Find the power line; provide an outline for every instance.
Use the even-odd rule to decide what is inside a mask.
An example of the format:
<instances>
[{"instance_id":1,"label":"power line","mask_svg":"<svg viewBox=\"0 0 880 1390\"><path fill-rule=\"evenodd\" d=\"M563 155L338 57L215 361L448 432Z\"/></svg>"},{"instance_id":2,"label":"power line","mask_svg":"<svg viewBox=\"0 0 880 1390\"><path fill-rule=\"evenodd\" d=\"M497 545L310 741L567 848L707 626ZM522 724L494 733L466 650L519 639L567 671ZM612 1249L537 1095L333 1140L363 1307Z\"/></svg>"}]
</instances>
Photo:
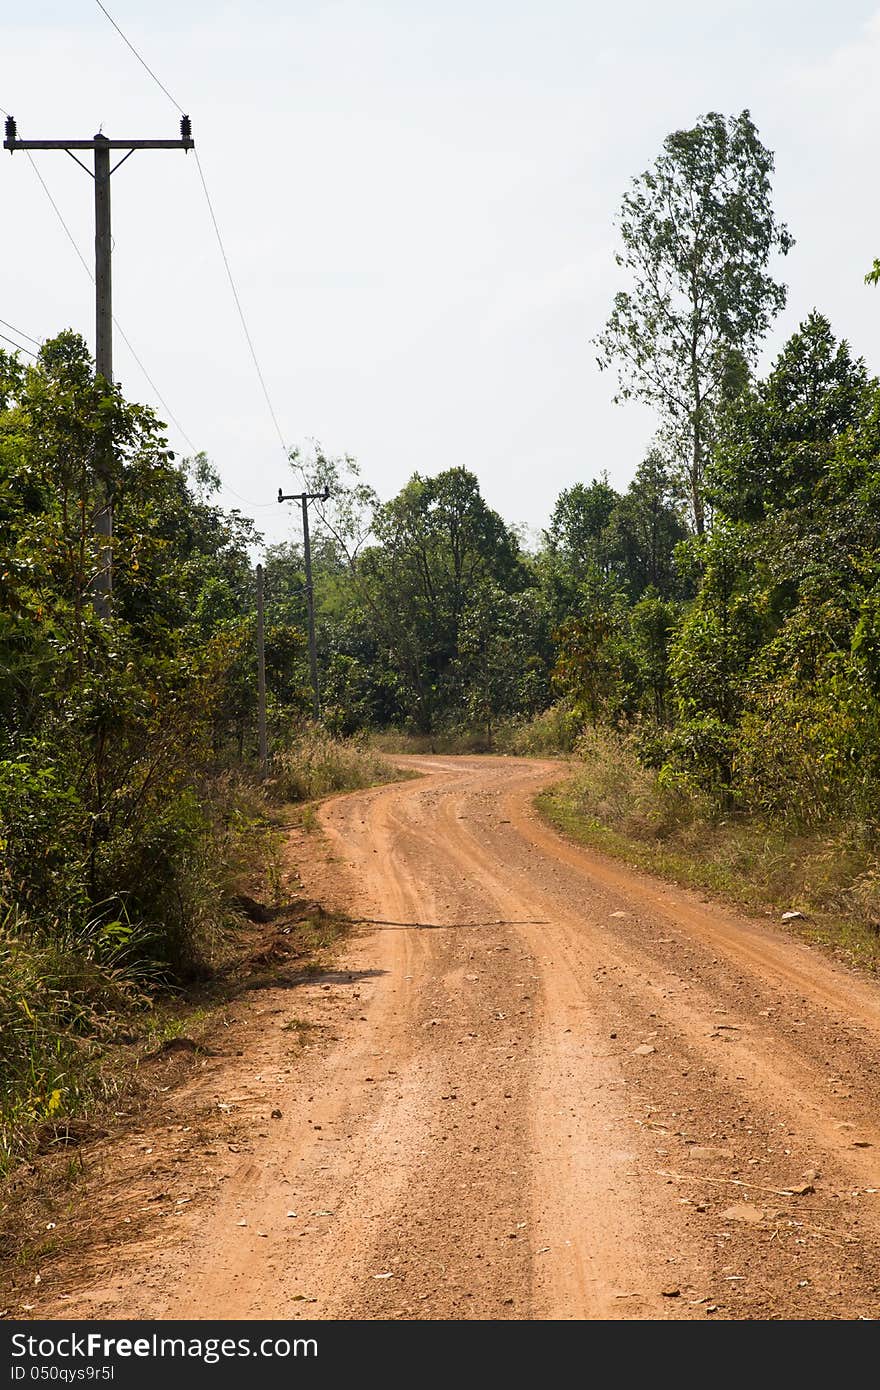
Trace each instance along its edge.
<instances>
[{"instance_id":1,"label":"power line","mask_svg":"<svg viewBox=\"0 0 880 1390\"><path fill-rule=\"evenodd\" d=\"M195 455L198 451L197 447L177 420L115 316L113 317L114 325L151 388L180 434ZM94 273L81 251L60 209L29 151L25 151L33 169L74 251L90 279L94 284ZM275 503L255 503L239 494L225 483L223 488L250 508L269 509L274 507ZM25 353L28 349L21 348Z\"/></svg>"},{"instance_id":2,"label":"power line","mask_svg":"<svg viewBox=\"0 0 880 1390\"><path fill-rule=\"evenodd\" d=\"M197 149L195 149L195 161L224 265L240 321L262 392L285 456L289 453L265 380L255 349L229 262ZM136 49L100 0L95 1L138 61L181 114L183 109Z\"/></svg>"},{"instance_id":3,"label":"power line","mask_svg":"<svg viewBox=\"0 0 880 1390\"><path fill-rule=\"evenodd\" d=\"M244 503L252 510L264 510L275 509L278 503L274 502L269 503L257 503L239 494L225 482L221 481L222 489L227 492L239 501Z\"/></svg>"},{"instance_id":4,"label":"power line","mask_svg":"<svg viewBox=\"0 0 880 1390\"><path fill-rule=\"evenodd\" d=\"M33 170L52 206L70 243L89 277L94 284L94 273L80 250L53 196L29 150L25 150L26 156L30 163Z\"/></svg>"},{"instance_id":5,"label":"power line","mask_svg":"<svg viewBox=\"0 0 880 1390\"><path fill-rule=\"evenodd\" d=\"M36 360L38 354L32 353L29 349L25 348L4 334L0 333L0 339L12 345L17 351L25 353Z\"/></svg>"},{"instance_id":6,"label":"power line","mask_svg":"<svg viewBox=\"0 0 880 1390\"><path fill-rule=\"evenodd\" d=\"M126 345L133 359L183 440L187 443L194 453L198 452L195 445L181 425L162 395L117 319L113 315L113 324ZM29 150L24 150L26 155L74 251L93 284L95 279L94 273L79 247L61 211ZM8 116L1 106L0 112Z\"/></svg>"},{"instance_id":7,"label":"power line","mask_svg":"<svg viewBox=\"0 0 880 1390\"><path fill-rule=\"evenodd\" d=\"M41 346L41 340L35 339L30 335L18 329L12 324L0 319L0 323L7 328L8 328L19 337L23 338L39 347Z\"/></svg>"},{"instance_id":8,"label":"power line","mask_svg":"<svg viewBox=\"0 0 880 1390\"><path fill-rule=\"evenodd\" d=\"M250 354L274 427L286 457L289 453L260 365L235 282L202 166L196 148L195 158L201 184L235 304ZM176 109L183 115L182 107L135 47L101 1L96 0L97 5L136 59ZM196 453L195 446L174 416L119 324L114 317L114 324L146 379L181 435ZM94 276L80 250L35 163L30 161L78 257L92 280ZM224 483L225 490L251 508L270 509L275 503L256 503L242 496Z\"/></svg>"},{"instance_id":9,"label":"power line","mask_svg":"<svg viewBox=\"0 0 880 1390\"><path fill-rule=\"evenodd\" d=\"M148 383L174 426L180 435L194 453L199 451L171 410L131 343L114 316L113 317L113 324Z\"/></svg>"},{"instance_id":10,"label":"power line","mask_svg":"<svg viewBox=\"0 0 880 1390\"><path fill-rule=\"evenodd\" d=\"M221 254L237 310L255 369L274 425L282 447L287 456L288 450L259 363L232 273L197 150L195 154L196 164Z\"/></svg>"},{"instance_id":11,"label":"power line","mask_svg":"<svg viewBox=\"0 0 880 1390\"><path fill-rule=\"evenodd\" d=\"M138 61L181 114L184 114L183 109L149 66L107 10L100 0L96 0L98 7L109 21Z\"/></svg>"}]
</instances>

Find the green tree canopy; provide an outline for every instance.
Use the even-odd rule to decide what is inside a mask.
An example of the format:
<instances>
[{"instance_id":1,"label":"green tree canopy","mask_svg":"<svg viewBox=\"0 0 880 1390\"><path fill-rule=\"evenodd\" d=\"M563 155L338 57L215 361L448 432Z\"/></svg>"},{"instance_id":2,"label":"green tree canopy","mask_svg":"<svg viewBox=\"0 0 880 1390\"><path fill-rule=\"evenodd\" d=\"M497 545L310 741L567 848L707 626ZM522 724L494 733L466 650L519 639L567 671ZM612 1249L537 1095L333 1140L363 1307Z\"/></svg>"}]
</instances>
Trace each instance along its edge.
<instances>
[{"instance_id":1,"label":"green tree canopy","mask_svg":"<svg viewBox=\"0 0 880 1390\"><path fill-rule=\"evenodd\" d=\"M462 467L453 467L429 479L415 473L396 498L378 509L373 526L376 543L363 553L358 570L376 637L397 672L401 697L417 727L430 731L440 707L454 703L458 677L456 663L464 615L472 598L487 581L506 593L521 589L528 580L515 535L483 500L476 477Z\"/></svg>"},{"instance_id":2,"label":"green tree canopy","mask_svg":"<svg viewBox=\"0 0 880 1390\"><path fill-rule=\"evenodd\" d=\"M814 310L787 342L765 381L747 388L726 412L716 456L708 472L709 487L716 506L731 519L757 520L772 508L808 505L814 489L833 456L836 440L865 419L878 388L876 380L870 380L863 359L854 359L848 343L835 340L828 319Z\"/></svg>"},{"instance_id":3,"label":"green tree canopy","mask_svg":"<svg viewBox=\"0 0 880 1390\"><path fill-rule=\"evenodd\" d=\"M649 587L662 597L671 597L680 585L674 558L677 545L690 534L684 520L679 490L672 480L669 467L661 451L654 447L641 463L625 495L619 499L609 519L604 535L605 548L613 564L615 572L633 598L638 599Z\"/></svg>"},{"instance_id":4,"label":"green tree canopy","mask_svg":"<svg viewBox=\"0 0 880 1390\"><path fill-rule=\"evenodd\" d=\"M624 196L618 221L622 249L615 259L629 274L631 286L617 293L609 320L597 339L600 367L617 366L621 382L618 399L639 398L658 407L669 439L679 448L697 533L705 527L704 472L711 445L718 401L735 389L773 317L785 305L785 290L767 271L772 252L787 253L793 242L785 226L776 220L771 203L772 154L762 143L747 110L734 118L708 112L692 129L676 131L666 138L661 155Z\"/></svg>"}]
</instances>

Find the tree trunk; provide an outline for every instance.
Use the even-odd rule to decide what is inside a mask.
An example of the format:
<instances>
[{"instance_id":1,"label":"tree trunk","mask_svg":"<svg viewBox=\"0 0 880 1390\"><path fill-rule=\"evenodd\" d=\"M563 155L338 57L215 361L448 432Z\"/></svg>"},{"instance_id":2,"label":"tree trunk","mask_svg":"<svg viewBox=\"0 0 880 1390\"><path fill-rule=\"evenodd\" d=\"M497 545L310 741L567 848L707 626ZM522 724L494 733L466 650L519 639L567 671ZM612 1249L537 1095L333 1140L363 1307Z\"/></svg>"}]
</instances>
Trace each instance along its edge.
<instances>
[{"instance_id":1,"label":"tree trunk","mask_svg":"<svg viewBox=\"0 0 880 1390\"><path fill-rule=\"evenodd\" d=\"M696 342L694 342L692 353L692 383L694 396L692 422L691 494L695 529L698 536L703 536L705 528L705 512L703 494L703 457L704 453L703 430L703 402L700 390L698 365L696 355Z\"/></svg>"}]
</instances>

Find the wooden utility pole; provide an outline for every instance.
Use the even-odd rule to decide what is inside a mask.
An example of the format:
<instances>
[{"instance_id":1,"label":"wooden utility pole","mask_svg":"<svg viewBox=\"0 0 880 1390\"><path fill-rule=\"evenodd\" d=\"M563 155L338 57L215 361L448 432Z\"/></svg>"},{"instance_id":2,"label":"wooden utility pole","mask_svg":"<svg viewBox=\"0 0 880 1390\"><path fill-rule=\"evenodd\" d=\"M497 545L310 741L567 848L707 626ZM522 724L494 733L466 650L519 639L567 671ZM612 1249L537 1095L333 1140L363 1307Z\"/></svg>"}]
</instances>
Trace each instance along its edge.
<instances>
[{"instance_id":1,"label":"wooden utility pole","mask_svg":"<svg viewBox=\"0 0 880 1390\"><path fill-rule=\"evenodd\" d=\"M268 754L266 700L264 605L264 575L262 563L256 565L257 595L257 647L258 669L258 709L259 755L261 773L264 778L268 776Z\"/></svg>"},{"instance_id":2,"label":"wooden utility pole","mask_svg":"<svg viewBox=\"0 0 880 1390\"><path fill-rule=\"evenodd\" d=\"M15 119L8 115L5 125L4 148L10 151L65 150L95 181L95 271L96 325L95 352L96 375L113 388L112 338L113 322L111 272L111 223L110 176L135 150L154 149L194 149L189 116L183 116L180 125L180 140L111 140L99 132L92 140L23 140L18 138ZM99 446L100 456L96 460L96 470L101 480L103 497L94 515L94 529L99 545L99 568L93 584L93 604L96 614L101 617L109 616L112 588L112 556L113 510L112 475L113 442L109 429ZM94 165L93 171L77 157L74 150L93 151ZM126 150L124 154L111 169L110 154L114 150Z\"/></svg>"},{"instance_id":3,"label":"wooden utility pole","mask_svg":"<svg viewBox=\"0 0 880 1390\"><path fill-rule=\"evenodd\" d=\"M289 500L300 500L302 508L308 627L310 670L313 694L313 717L317 723L320 716L320 703L314 617L314 600L311 565L309 526L308 519L308 502L312 500L328 501L330 496L329 489L317 494L290 494L286 496L279 487L278 498L279 503Z\"/></svg>"},{"instance_id":4,"label":"wooden utility pole","mask_svg":"<svg viewBox=\"0 0 880 1390\"><path fill-rule=\"evenodd\" d=\"M96 375L112 387L113 381L113 333L111 255L112 242L110 186L110 157L109 140L97 134L94 146L95 242L96 347L95 352ZM101 454L96 470L101 478L104 495L103 504L96 510L94 524L99 543L98 571L95 578L93 602L96 614L103 619L109 616L112 585L113 494L112 487L113 439L108 429L99 444Z\"/></svg>"}]
</instances>

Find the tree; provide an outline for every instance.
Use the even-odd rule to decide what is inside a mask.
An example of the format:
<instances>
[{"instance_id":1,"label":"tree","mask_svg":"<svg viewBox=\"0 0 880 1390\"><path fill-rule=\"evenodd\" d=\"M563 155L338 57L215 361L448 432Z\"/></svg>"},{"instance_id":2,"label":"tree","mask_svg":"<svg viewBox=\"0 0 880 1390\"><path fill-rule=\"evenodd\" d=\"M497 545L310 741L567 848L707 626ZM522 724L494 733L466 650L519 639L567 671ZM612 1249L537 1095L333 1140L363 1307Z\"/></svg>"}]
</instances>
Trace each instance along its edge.
<instances>
[{"instance_id":1,"label":"tree","mask_svg":"<svg viewBox=\"0 0 880 1390\"><path fill-rule=\"evenodd\" d=\"M762 142L747 110L729 119L710 111L694 128L670 133L655 164L635 181L623 199L618 225L623 246L616 263L630 272L632 287L616 294L610 319L596 341L601 369L617 364L621 385L617 399L639 398L659 408L667 438L677 444L697 534L705 530L704 471L713 437L716 411L721 397L735 393L769 324L785 303L786 291L766 271L773 250L786 254L794 242L785 226L777 222L771 206L770 176L775 161Z\"/></svg>"},{"instance_id":2,"label":"tree","mask_svg":"<svg viewBox=\"0 0 880 1390\"><path fill-rule=\"evenodd\" d=\"M675 602L663 599L653 588L649 588L632 608L630 616L631 643L641 695L648 698L643 699L643 713L649 713L658 726L665 725L668 717L667 701L670 682L669 663L670 641L679 617Z\"/></svg>"},{"instance_id":3,"label":"tree","mask_svg":"<svg viewBox=\"0 0 880 1390\"><path fill-rule=\"evenodd\" d=\"M593 566L604 575L608 573L610 561L603 538L610 519L621 497L608 482L607 474L587 485L579 483L563 490L557 499L546 535L547 547L550 553L572 577L578 583Z\"/></svg>"},{"instance_id":4,"label":"tree","mask_svg":"<svg viewBox=\"0 0 880 1390\"><path fill-rule=\"evenodd\" d=\"M358 462L351 455L335 456L327 454L318 441L314 441L308 453L296 447L290 451L289 457L292 468L302 488L312 494L328 493L326 500L317 496L311 505L312 533L316 542L330 539L353 573L358 556L372 533L374 516L379 506L379 499L374 489L363 480Z\"/></svg>"},{"instance_id":5,"label":"tree","mask_svg":"<svg viewBox=\"0 0 880 1390\"><path fill-rule=\"evenodd\" d=\"M485 729L487 746L491 748L495 724L505 717L532 716L548 703L551 658L548 639L549 625L545 596L536 587L513 593L504 591L490 580L482 580L468 597L459 632L457 663L461 680L464 710L472 721Z\"/></svg>"},{"instance_id":6,"label":"tree","mask_svg":"<svg viewBox=\"0 0 880 1390\"><path fill-rule=\"evenodd\" d=\"M763 632L747 532L744 528L720 524L707 537L690 542L702 570L700 589L670 644L668 669L676 706L676 725L672 746L672 763L677 771L684 771L695 783L728 799L733 778L733 754L736 722L741 711L750 662L760 647Z\"/></svg>"},{"instance_id":7,"label":"tree","mask_svg":"<svg viewBox=\"0 0 880 1390\"><path fill-rule=\"evenodd\" d=\"M454 708L461 694L457 661L464 614L471 597L485 581L493 583L504 592L514 592L526 586L528 577L521 561L516 537L482 498L476 477L462 467L453 467L430 479L415 474L396 497L377 511L373 528L377 543L363 552L357 565L358 583L367 596L370 622L379 648L395 670L403 708L421 732L431 732L439 713Z\"/></svg>"},{"instance_id":8,"label":"tree","mask_svg":"<svg viewBox=\"0 0 880 1390\"><path fill-rule=\"evenodd\" d=\"M670 597L677 585L674 557L676 546L688 536L679 492L672 481L667 463L659 449L653 448L639 466L625 496L619 500L609 519L603 538L606 550L620 579L634 600L651 587L662 597Z\"/></svg>"},{"instance_id":9,"label":"tree","mask_svg":"<svg viewBox=\"0 0 880 1390\"><path fill-rule=\"evenodd\" d=\"M558 653L553 678L555 687L570 704L578 719L595 724L604 722L614 726L626 721L634 711L631 700L636 670L630 639L629 609L626 594L610 579L601 575L594 567L581 586L576 609L560 626L556 634Z\"/></svg>"},{"instance_id":10,"label":"tree","mask_svg":"<svg viewBox=\"0 0 880 1390\"><path fill-rule=\"evenodd\" d=\"M102 922L133 927L144 952L163 967L187 969L198 953L194 923L206 919L210 871L205 858L210 837L207 785L213 762L253 729L253 682L240 679L252 657L253 578L247 551L257 538L251 522L211 505L212 469L202 455L189 470L176 464L155 414L97 380L83 340L68 331L45 343L35 364L18 373L1 364L0 455L0 918L72 943ZM99 621L88 598L97 559L90 518L105 481L100 443L112 421L115 512L113 604L109 617Z\"/></svg>"},{"instance_id":11,"label":"tree","mask_svg":"<svg viewBox=\"0 0 880 1390\"><path fill-rule=\"evenodd\" d=\"M564 623L578 605L581 588L590 575L608 577L611 563L606 540L607 526L620 497L604 475L588 484L578 483L562 491L556 502L538 559L539 578L549 596L555 627Z\"/></svg>"},{"instance_id":12,"label":"tree","mask_svg":"<svg viewBox=\"0 0 880 1390\"><path fill-rule=\"evenodd\" d=\"M814 310L787 342L766 380L746 389L724 414L716 454L706 476L715 505L729 518L756 521L775 508L809 506L816 485L833 456L836 439L862 421L868 413L878 383L870 380L863 360L853 358L848 343L835 340L828 319Z\"/></svg>"}]
</instances>

